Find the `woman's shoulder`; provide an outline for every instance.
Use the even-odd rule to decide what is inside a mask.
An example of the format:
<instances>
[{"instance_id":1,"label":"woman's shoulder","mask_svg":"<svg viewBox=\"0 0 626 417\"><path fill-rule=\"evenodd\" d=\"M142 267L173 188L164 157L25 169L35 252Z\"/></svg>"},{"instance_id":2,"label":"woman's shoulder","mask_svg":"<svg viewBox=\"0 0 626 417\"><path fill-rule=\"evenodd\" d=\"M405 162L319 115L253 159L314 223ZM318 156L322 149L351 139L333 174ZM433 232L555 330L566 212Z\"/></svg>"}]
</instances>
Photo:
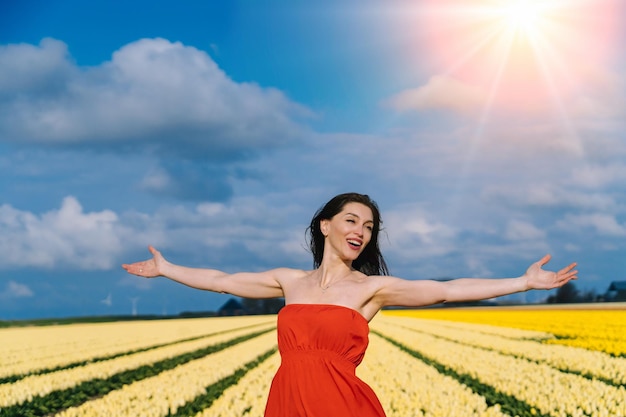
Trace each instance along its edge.
<instances>
[{"instance_id":1,"label":"woman's shoulder","mask_svg":"<svg viewBox=\"0 0 626 417\"><path fill-rule=\"evenodd\" d=\"M277 278L288 279L295 279L304 277L310 275L312 271L303 270L294 268L281 267L275 269L272 271Z\"/></svg>"},{"instance_id":2,"label":"woman's shoulder","mask_svg":"<svg viewBox=\"0 0 626 417\"><path fill-rule=\"evenodd\" d=\"M405 279L393 276L385 275L371 275L367 277L368 281L375 289L377 291L384 289L389 286L394 285L400 282L405 282Z\"/></svg>"}]
</instances>

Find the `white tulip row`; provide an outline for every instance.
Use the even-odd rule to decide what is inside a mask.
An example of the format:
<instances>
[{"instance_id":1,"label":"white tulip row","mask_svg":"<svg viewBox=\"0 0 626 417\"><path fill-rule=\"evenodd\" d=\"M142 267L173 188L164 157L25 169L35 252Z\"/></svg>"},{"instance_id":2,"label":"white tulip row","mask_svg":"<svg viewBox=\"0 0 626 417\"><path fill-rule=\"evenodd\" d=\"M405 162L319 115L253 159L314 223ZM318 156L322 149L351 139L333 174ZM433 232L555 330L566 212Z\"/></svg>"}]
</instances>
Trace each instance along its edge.
<instances>
[{"instance_id":1,"label":"white tulip row","mask_svg":"<svg viewBox=\"0 0 626 417\"><path fill-rule=\"evenodd\" d=\"M206 387L233 373L239 368L273 347L276 343L276 332L271 332L238 344L232 347L161 373L154 377L149 378L127 385L100 398L89 401L77 407L73 407L56 414L57 417L86 417L99 416L122 417L160 417L171 413L175 413L177 409L198 396L206 393Z\"/></svg>"},{"instance_id":2,"label":"white tulip row","mask_svg":"<svg viewBox=\"0 0 626 417\"><path fill-rule=\"evenodd\" d=\"M363 362L357 369L357 375L369 384L377 394L386 412L388 417L446 417L453 416L476 417L503 417L508 416L500 411L499 406L490 407L485 403L485 398L472 392L469 388L450 377L440 374L432 367L420 361L376 335L371 334L369 347Z\"/></svg>"},{"instance_id":3,"label":"white tulip row","mask_svg":"<svg viewBox=\"0 0 626 417\"><path fill-rule=\"evenodd\" d=\"M226 317L187 319L137 321L50 326L0 329L0 378L15 375L27 374L38 370L55 368L100 357L104 357L166 343L215 333L239 327L267 323L275 323L275 316L246 316L244 317Z\"/></svg>"},{"instance_id":4,"label":"white tulip row","mask_svg":"<svg viewBox=\"0 0 626 417\"><path fill-rule=\"evenodd\" d=\"M523 401L544 413L554 416L585 416L602 417L626 415L626 389L605 384L596 380L591 380L575 375L561 372L545 364L537 364L524 359L514 357L441 339L424 333L420 333L386 322L372 321L372 328L414 350L460 373L468 374L503 393Z\"/></svg>"},{"instance_id":5,"label":"white tulip row","mask_svg":"<svg viewBox=\"0 0 626 417\"><path fill-rule=\"evenodd\" d=\"M0 407L5 407L31 400L36 396L43 396L52 392L76 386L82 382L98 378L105 379L117 373L133 369L185 353L194 351L205 347L223 342L264 328L251 329L246 327L235 331L221 333L196 340L184 342L133 354L121 356L110 360L91 363L83 366L40 375L35 375L24 378L14 383L0 385Z\"/></svg>"},{"instance_id":6,"label":"white tulip row","mask_svg":"<svg viewBox=\"0 0 626 417\"><path fill-rule=\"evenodd\" d=\"M263 417L271 382L275 373L280 365L280 357L277 352L264 362L244 376L237 384L227 389L212 405L196 415L195 417Z\"/></svg>"},{"instance_id":7,"label":"white tulip row","mask_svg":"<svg viewBox=\"0 0 626 417\"><path fill-rule=\"evenodd\" d=\"M533 341L514 339L504 336L484 334L475 331L475 326L457 322L411 318L396 317L391 320L383 317L382 320L388 323L400 324L416 330L471 345L495 350L505 354L526 358L533 361L543 362L551 366L561 369L576 372L614 381L619 384L626 384L626 358L617 358L602 352L561 345L545 344Z\"/></svg>"}]
</instances>

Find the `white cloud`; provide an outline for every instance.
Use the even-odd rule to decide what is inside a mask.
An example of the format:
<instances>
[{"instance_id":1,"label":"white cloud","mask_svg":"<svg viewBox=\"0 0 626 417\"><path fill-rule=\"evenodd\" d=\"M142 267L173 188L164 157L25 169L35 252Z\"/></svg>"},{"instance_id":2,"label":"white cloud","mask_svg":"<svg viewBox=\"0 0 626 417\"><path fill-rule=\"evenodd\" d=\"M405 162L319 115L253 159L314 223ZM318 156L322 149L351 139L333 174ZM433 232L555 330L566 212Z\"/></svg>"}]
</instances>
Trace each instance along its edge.
<instances>
[{"instance_id":1,"label":"white cloud","mask_svg":"<svg viewBox=\"0 0 626 417\"><path fill-rule=\"evenodd\" d=\"M250 83L239 83L230 79L206 53L195 48L163 39L142 39L129 44L114 53L111 61L92 68L76 67L67 55L67 46L58 40L46 39L37 46L21 44L0 49L0 92L5 96L0 107L0 137L10 141L71 145L78 143L115 143L124 142L125 146L148 142L188 156L197 156L197 152L210 150L206 157L217 157L235 153L248 153L252 150L285 145L303 130L294 119L310 115L310 111L291 101L280 91ZM10 83L14 78L18 79L18 90ZM22 70L36 64L36 69Z\"/></svg>"},{"instance_id":2,"label":"white cloud","mask_svg":"<svg viewBox=\"0 0 626 417\"><path fill-rule=\"evenodd\" d=\"M546 238L546 233L532 224L531 223L519 220L511 220L506 227L505 233L505 237L510 240L516 241L521 240L540 240Z\"/></svg>"},{"instance_id":3,"label":"white cloud","mask_svg":"<svg viewBox=\"0 0 626 417\"><path fill-rule=\"evenodd\" d=\"M0 205L0 263L5 267L35 267L52 268L59 265L68 265L83 269L107 269L111 267L122 246L121 237L124 233L116 214L108 210L98 212L84 213L81 204L73 197L65 197L59 210L53 210L40 215L18 210L8 205Z\"/></svg>"},{"instance_id":4,"label":"white cloud","mask_svg":"<svg viewBox=\"0 0 626 417\"><path fill-rule=\"evenodd\" d=\"M8 299L17 298L32 297L34 294L32 290L25 284L21 284L12 280L9 280L4 290L0 292L0 299Z\"/></svg>"},{"instance_id":5,"label":"white cloud","mask_svg":"<svg viewBox=\"0 0 626 417\"><path fill-rule=\"evenodd\" d=\"M456 236L455 230L450 226L436 220L435 216L431 215L420 208L415 206L401 206L383 213L385 229L388 233L392 251L406 260L413 262L417 259L420 259L448 254L455 247L450 243Z\"/></svg>"},{"instance_id":6,"label":"white cloud","mask_svg":"<svg viewBox=\"0 0 626 417\"><path fill-rule=\"evenodd\" d=\"M563 208L567 207L579 209L608 210L616 210L619 206L612 196L610 191L595 191L591 192L582 190L573 186L569 187L564 185L543 183L545 184L533 184L527 183L516 186L506 185L489 185L484 188L482 192L482 198L487 202L493 204L500 204L505 203L510 206L525 207Z\"/></svg>"},{"instance_id":7,"label":"white cloud","mask_svg":"<svg viewBox=\"0 0 626 417\"><path fill-rule=\"evenodd\" d=\"M593 229L599 236L614 237L622 237L626 236L626 224L622 224L612 215L604 213L595 213L591 214L568 214L561 220L557 222L557 226L561 229L581 233L583 233L584 229Z\"/></svg>"},{"instance_id":8,"label":"white cloud","mask_svg":"<svg viewBox=\"0 0 626 417\"><path fill-rule=\"evenodd\" d=\"M580 246L574 244L568 243L564 245L564 249L571 252L581 252L581 250Z\"/></svg>"},{"instance_id":9,"label":"white cloud","mask_svg":"<svg viewBox=\"0 0 626 417\"><path fill-rule=\"evenodd\" d=\"M253 198L236 199L230 204L204 203L189 207L179 206L164 207L152 214L133 212L118 214L110 210L86 213L77 199L71 196L65 198L59 208L40 214L19 210L9 205L0 205L0 265L2 269L21 268L100 270L118 269L120 264L147 258L150 253L141 251L151 244L164 251L164 255L182 252L184 257L194 263L240 270L252 256L258 265L265 263L269 266L288 265L299 265L310 259L304 248L304 224L293 225L294 205L280 203L275 208ZM130 282L122 281L120 285L132 285L145 289L150 288L150 280L133 280ZM126 257L133 253L131 260Z\"/></svg>"},{"instance_id":10,"label":"white cloud","mask_svg":"<svg viewBox=\"0 0 626 417\"><path fill-rule=\"evenodd\" d=\"M146 174L140 182L139 185L140 188L147 191L157 192L161 192L171 187L173 182L171 177L169 173L164 170L160 168L155 168Z\"/></svg>"},{"instance_id":11,"label":"white cloud","mask_svg":"<svg viewBox=\"0 0 626 417\"><path fill-rule=\"evenodd\" d=\"M52 39L45 39L37 46L28 44L0 45L0 92L7 94L21 93L26 95L23 99L28 99L29 93L35 92L42 97L56 94L71 77L76 76L76 69L69 59L67 46L62 42ZM22 102L16 100L15 104L19 106Z\"/></svg>"},{"instance_id":12,"label":"white cloud","mask_svg":"<svg viewBox=\"0 0 626 417\"><path fill-rule=\"evenodd\" d=\"M604 187L616 184L622 184L626 183L626 164L616 161L612 161L602 165L588 165L580 167L572 172L572 182L590 188ZM619 148L613 148L615 152L619 152Z\"/></svg>"},{"instance_id":13,"label":"white cloud","mask_svg":"<svg viewBox=\"0 0 626 417\"><path fill-rule=\"evenodd\" d=\"M482 257L474 255L469 254L464 256L464 260L466 265L473 275L478 276L487 277L491 276L493 272L491 270L488 265L488 261Z\"/></svg>"},{"instance_id":14,"label":"white cloud","mask_svg":"<svg viewBox=\"0 0 626 417\"><path fill-rule=\"evenodd\" d=\"M580 94L576 96L568 106L573 117L577 119L592 119L596 121L615 120L623 120L626 116L626 101L624 97L624 92L626 92L626 84L623 79L623 76L612 71L606 66L601 67L592 63L584 63L580 65L578 70L580 79L579 84L582 86Z\"/></svg>"},{"instance_id":15,"label":"white cloud","mask_svg":"<svg viewBox=\"0 0 626 417\"><path fill-rule=\"evenodd\" d=\"M437 75L430 78L427 84L417 88L405 90L388 99L385 104L399 111L436 109L441 110L449 110L461 113L475 113L485 101L485 95L484 91L477 87L465 83L447 75Z\"/></svg>"}]
</instances>

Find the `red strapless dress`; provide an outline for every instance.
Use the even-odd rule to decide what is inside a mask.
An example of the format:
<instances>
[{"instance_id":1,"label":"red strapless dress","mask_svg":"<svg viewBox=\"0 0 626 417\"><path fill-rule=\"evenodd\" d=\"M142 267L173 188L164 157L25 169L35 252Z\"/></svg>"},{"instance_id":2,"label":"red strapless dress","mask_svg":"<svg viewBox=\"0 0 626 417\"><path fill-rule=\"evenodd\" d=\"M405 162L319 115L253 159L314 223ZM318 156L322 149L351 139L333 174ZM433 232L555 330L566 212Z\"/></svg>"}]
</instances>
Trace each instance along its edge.
<instances>
[{"instance_id":1,"label":"red strapless dress","mask_svg":"<svg viewBox=\"0 0 626 417\"><path fill-rule=\"evenodd\" d=\"M343 306L315 304L288 304L278 313L278 344L282 362L272 382L264 417L384 417L385 413L378 399L372 389L355 375L355 369L362 361L368 342L369 327L366 319L357 311Z\"/></svg>"}]
</instances>

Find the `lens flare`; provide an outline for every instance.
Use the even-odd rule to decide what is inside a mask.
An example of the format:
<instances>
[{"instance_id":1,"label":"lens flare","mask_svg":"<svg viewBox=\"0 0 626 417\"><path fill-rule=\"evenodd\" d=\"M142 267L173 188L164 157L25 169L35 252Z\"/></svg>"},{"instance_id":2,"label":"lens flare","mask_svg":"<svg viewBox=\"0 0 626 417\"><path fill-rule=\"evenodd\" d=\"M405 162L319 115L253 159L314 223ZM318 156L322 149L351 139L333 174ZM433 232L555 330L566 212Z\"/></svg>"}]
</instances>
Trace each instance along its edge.
<instances>
[{"instance_id":1,"label":"lens flare","mask_svg":"<svg viewBox=\"0 0 626 417\"><path fill-rule=\"evenodd\" d=\"M420 53L415 62L423 65L423 56L428 57L439 69L438 73L452 78L466 85L483 90L489 107L494 110L505 109L545 114L550 111L564 113L557 107L567 102L597 81L597 75L617 53L623 28L621 18L626 8L626 3L619 0L426 0L411 10L420 22L414 31Z\"/></svg>"}]
</instances>

